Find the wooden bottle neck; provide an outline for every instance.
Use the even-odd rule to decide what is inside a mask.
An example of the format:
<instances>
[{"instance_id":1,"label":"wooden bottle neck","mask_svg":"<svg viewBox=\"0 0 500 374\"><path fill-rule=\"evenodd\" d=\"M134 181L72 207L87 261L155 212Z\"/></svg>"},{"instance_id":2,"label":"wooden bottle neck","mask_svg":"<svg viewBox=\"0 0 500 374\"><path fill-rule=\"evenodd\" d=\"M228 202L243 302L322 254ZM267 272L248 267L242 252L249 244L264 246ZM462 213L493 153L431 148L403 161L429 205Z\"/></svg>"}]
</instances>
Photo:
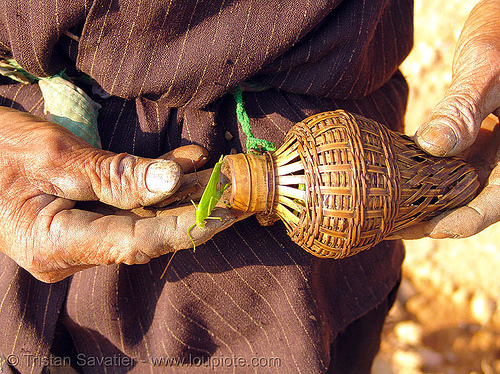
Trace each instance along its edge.
<instances>
[{"instance_id":1,"label":"wooden bottle neck","mask_svg":"<svg viewBox=\"0 0 500 374\"><path fill-rule=\"evenodd\" d=\"M226 156L224 162L222 169L222 174L228 178L231 184L228 195L224 199L232 208L247 212L266 212L270 213L273 209L275 204L276 186L276 180L277 176L275 163L271 154L267 152L261 155L255 154L238 154Z\"/></svg>"}]
</instances>

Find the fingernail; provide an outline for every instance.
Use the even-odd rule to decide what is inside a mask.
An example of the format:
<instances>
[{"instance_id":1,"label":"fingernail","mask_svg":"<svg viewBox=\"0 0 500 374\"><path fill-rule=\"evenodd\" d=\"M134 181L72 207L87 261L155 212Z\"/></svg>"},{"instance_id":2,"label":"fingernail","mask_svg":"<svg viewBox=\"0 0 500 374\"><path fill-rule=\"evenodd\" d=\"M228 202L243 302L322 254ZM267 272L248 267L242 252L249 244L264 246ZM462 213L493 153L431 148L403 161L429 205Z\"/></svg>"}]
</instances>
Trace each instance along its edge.
<instances>
[{"instance_id":1,"label":"fingernail","mask_svg":"<svg viewBox=\"0 0 500 374\"><path fill-rule=\"evenodd\" d=\"M175 191L180 183L182 175L182 168L176 162L167 160L157 161L149 165L146 171L145 181L147 189L151 192L156 193L162 193L166 194L175 192Z\"/></svg>"},{"instance_id":2,"label":"fingernail","mask_svg":"<svg viewBox=\"0 0 500 374\"><path fill-rule=\"evenodd\" d=\"M200 168L208 161L209 157L205 155L200 155L200 157L196 160L194 161L195 165L196 168Z\"/></svg>"},{"instance_id":3,"label":"fingernail","mask_svg":"<svg viewBox=\"0 0 500 374\"><path fill-rule=\"evenodd\" d=\"M441 231L435 231L437 232L432 231L428 236L434 239L443 239L452 238L453 236L449 233Z\"/></svg>"},{"instance_id":4,"label":"fingernail","mask_svg":"<svg viewBox=\"0 0 500 374\"><path fill-rule=\"evenodd\" d=\"M456 134L450 127L434 124L430 124L419 133L416 138L417 143L425 150L435 156L446 156L456 145L458 141Z\"/></svg>"}]
</instances>

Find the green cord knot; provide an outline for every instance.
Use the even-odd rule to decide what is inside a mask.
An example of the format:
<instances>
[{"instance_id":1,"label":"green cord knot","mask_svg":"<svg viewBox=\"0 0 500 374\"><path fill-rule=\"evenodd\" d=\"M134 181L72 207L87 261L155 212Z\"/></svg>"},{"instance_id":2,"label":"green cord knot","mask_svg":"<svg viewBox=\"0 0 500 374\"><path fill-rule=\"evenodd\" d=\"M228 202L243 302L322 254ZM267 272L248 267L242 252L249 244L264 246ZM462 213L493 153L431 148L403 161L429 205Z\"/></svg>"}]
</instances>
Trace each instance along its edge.
<instances>
[{"instance_id":1,"label":"green cord knot","mask_svg":"<svg viewBox=\"0 0 500 374\"><path fill-rule=\"evenodd\" d=\"M266 140L254 137L252 132L248 115L245 109L243 100L242 89L240 85L238 85L235 92L233 93L236 103L236 111L237 119L242 128L243 131L247 137L246 142L246 148L248 153L253 149L263 151L275 151L277 146L273 143Z\"/></svg>"}]
</instances>

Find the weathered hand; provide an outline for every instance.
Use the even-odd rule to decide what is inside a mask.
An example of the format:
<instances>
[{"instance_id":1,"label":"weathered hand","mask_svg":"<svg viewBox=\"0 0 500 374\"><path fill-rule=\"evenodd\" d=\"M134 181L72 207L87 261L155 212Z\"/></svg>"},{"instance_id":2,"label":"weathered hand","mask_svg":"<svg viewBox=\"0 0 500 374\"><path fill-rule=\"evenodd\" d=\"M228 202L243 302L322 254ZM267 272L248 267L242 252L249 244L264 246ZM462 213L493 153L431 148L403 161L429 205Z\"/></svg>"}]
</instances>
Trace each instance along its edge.
<instances>
[{"instance_id":1,"label":"weathered hand","mask_svg":"<svg viewBox=\"0 0 500 374\"><path fill-rule=\"evenodd\" d=\"M38 279L47 282L55 282L87 267L117 263L139 264L174 250L193 247L186 233L188 227L196 221L193 206L174 210L140 209L160 202L175 192L181 182L183 173L202 166L206 155L201 147L190 146L178 149L165 157L179 161L141 158L127 154L118 154L93 148L62 127L25 113L0 106L0 146L2 150L0 182L0 250ZM210 220L204 229L193 230L192 235L198 244L211 238L215 233L232 224L238 217L228 209L216 209L212 215L223 217L222 221Z\"/></svg>"},{"instance_id":2,"label":"weathered hand","mask_svg":"<svg viewBox=\"0 0 500 374\"><path fill-rule=\"evenodd\" d=\"M500 115L500 19L494 15L500 13L500 2L496 0L486 0L478 3L469 16L458 42L454 57L452 82L444 97L436 106L429 120L418 129L414 139L421 148L431 154L438 156L447 156L467 153L465 157L477 166L484 183L484 187L479 195L466 206L444 214L427 223L421 224L394 234L404 238L416 238L426 236L437 238L460 238L474 235L490 225L500 220L500 168L497 164L498 137L496 131L483 130L489 139L478 141L475 147L471 147L478 137L482 121L491 113Z\"/></svg>"}]
</instances>

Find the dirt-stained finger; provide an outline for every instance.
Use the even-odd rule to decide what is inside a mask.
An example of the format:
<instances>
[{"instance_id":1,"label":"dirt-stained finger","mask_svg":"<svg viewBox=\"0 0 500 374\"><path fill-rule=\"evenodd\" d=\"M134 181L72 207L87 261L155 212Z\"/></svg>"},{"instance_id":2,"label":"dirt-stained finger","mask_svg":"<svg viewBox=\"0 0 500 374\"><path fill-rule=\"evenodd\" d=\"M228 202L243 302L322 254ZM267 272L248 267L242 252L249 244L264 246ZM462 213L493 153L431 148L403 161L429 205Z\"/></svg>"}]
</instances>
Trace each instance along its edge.
<instances>
[{"instance_id":1,"label":"dirt-stained finger","mask_svg":"<svg viewBox=\"0 0 500 374\"><path fill-rule=\"evenodd\" d=\"M204 148L195 144L179 147L159 157L159 158L163 159L170 160L177 162L182 168L185 174L197 171L208 161L208 151Z\"/></svg>"}]
</instances>

